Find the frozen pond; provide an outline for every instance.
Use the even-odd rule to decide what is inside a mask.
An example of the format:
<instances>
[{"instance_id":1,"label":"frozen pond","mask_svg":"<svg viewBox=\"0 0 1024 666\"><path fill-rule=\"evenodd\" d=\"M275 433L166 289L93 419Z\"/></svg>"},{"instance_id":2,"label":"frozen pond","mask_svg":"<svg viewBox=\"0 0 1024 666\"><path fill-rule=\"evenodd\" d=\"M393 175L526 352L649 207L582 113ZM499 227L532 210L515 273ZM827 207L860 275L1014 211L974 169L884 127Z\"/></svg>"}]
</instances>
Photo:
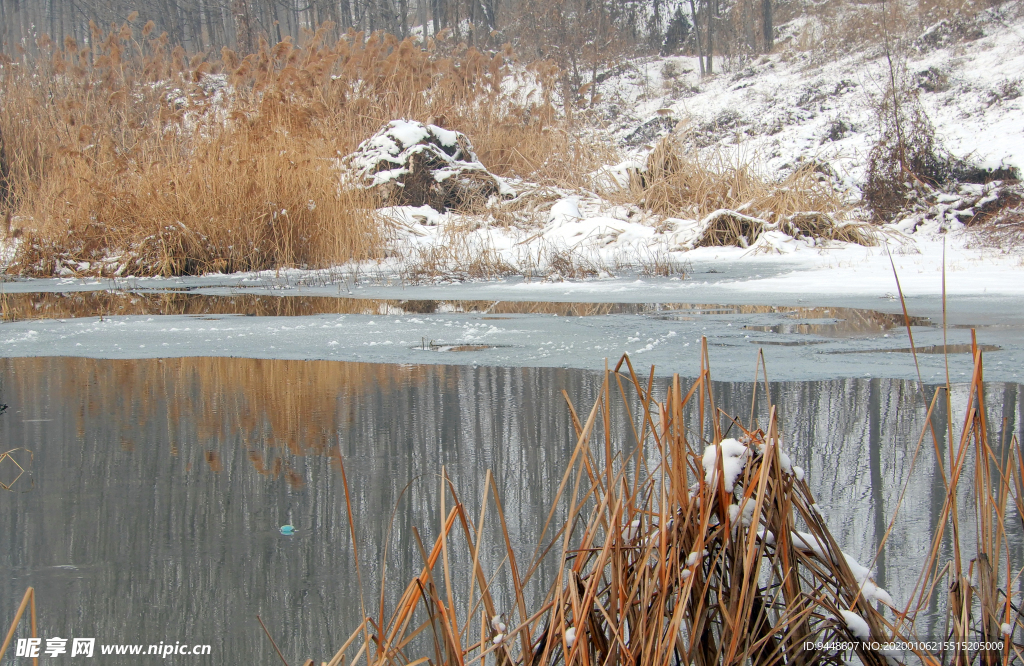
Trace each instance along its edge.
<instances>
[{"instance_id":1,"label":"frozen pond","mask_svg":"<svg viewBox=\"0 0 1024 666\"><path fill-rule=\"evenodd\" d=\"M761 294L737 291L713 271L704 284L648 279L556 284L494 283L408 287L268 277L111 281L43 280L0 284L0 402L11 406L0 418L0 452L21 446L32 451L27 474L1 496L0 531L13 537L0 542L1 617L29 585L38 588L41 635L94 636L99 643L153 643L194 639L213 645L214 662L267 663L276 658L254 617L260 614L291 663L329 658L357 623L358 588L338 461L343 456L352 492L365 588L376 615L384 544L388 544L388 601L420 566L412 526L428 541L436 535L438 474L444 465L471 514L479 507L486 469L495 472L517 552L530 558L573 441L563 389L580 409L590 408L602 380L599 370L627 351L640 372L655 364L659 378L697 374L702 336L707 337L718 405L747 420L757 354L763 348L773 396L794 462L807 470L812 490L842 549L869 564L905 481L911 479L904 507L875 569L878 583L904 603L924 554L944 497L933 450L925 446L912 476L908 462L926 415L899 300L861 294ZM946 375L945 343L953 383L969 378L971 328L984 349L989 428L1001 442L1022 431L1020 359L1024 359L1024 317L1013 296L960 295L949 299L944 330L942 298L920 293L907 299L919 367L929 396ZM482 556L498 566L500 534L494 533ZM966 388L955 388L953 422L961 420ZM532 593L547 587L551 573L541 567ZM287 522L298 528L292 537L278 533ZM1011 545L1019 561L1022 547L1016 534ZM923 637L938 629L919 625Z\"/></svg>"},{"instance_id":2,"label":"frozen pond","mask_svg":"<svg viewBox=\"0 0 1024 666\"><path fill-rule=\"evenodd\" d=\"M348 296L341 284L331 287L213 282L190 280L139 281L128 288L101 289L102 283L67 285L60 291L54 281L7 284L3 299L4 322L0 326L0 354L8 357L66 355L99 358L152 358L210 356L428 364L448 364L595 369L627 352L639 366L656 365L660 374L694 374L699 366L700 340L707 336L715 377L731 381L752 378L759 350L765 348L770 378L789 381L853 377L918 378L899 300L837 295L831 298L774 297L774 301L750 302L711 288L693 293L699 300L655 300L650 297L680 296L670 280L624 282L608 292L594 293L587 283L556 285L526 285L528 292L554 300L522 300L515 284L486 284L407 288L355 288L358 297ZM998 381L1021 381L1020 361L1024 360L1024 315L1013 299L960 297L948 303L945 331L941 299L920 296L907 302L923 381L944 382L947 369L943 348L950 350L948 370L953 381L968 380L973 362L968 351L973 328L986 354L986 378Z\"/></svg>"},{"instance_id":3,"label":"frozen pond","mask_svg":"<svg viewBox=\"0 0 1024 666\"><path fill-rule=\"evenodd\" d=\"M95 636L98 643L196 641L213 645L213 663L270 663L276 658L254 617L262 616L290 662L327 659L356 625L358 591L337 454L344 456L353 501L365 587L375 615L384 543L390 543L388 574L403 584L421 565L410 531L415 524L427 542L436 534L438 473L444 464L472 515L478 507L485 470L495 473L517 550L528 560L572 446L571 426L561 393L565 389L579 409L590 407L603 375L575 369L376 364L235 358L178 358L139 360L38 357L0 360L0 399L11 406L0 418L2 448L25 447L33 451L29 473L2 496L0 564L4 618L27 585L37 587L42 636ZM806 472L826 519L844 550L867 564L908 474L909 457L926 413L914 381L850 378L772 383L770 397L780 410L788 449ZM876 564L877 580L900 604L909 593L917 564L923 559L944 495L932 452L926 447L912 477L910 492L883 555ZM1021 430L1021 386L991 382L986 389L992 430L1000 440ZM750 382L720 382L714 387L720 407L745 419L750 409ZM282 536L277 529L287 522L297 526L294 536ZM542 569L535 582L546 585L549 572ZM963 393L957 393L953 409L962 408ZM390 514L398 506L389 542ZM482 556L498 560L497 547ZM497 546L499 533L484 538Z\"/></svg>"}]
</instances>

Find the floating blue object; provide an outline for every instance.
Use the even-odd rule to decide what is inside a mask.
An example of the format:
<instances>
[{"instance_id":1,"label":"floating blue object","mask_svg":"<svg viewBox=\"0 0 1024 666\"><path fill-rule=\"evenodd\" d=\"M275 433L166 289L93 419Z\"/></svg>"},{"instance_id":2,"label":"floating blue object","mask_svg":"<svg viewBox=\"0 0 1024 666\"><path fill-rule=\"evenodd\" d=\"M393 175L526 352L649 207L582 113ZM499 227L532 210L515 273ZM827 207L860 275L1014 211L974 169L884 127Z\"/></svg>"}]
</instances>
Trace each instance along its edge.
<instances>
[{"instance_id":1,"label":"floating blue object","mask_svg":"<svg viewBox=\"0 0 1024 666\"><path fill-rule=\"evenodd\" d=\"M294 534L295 530L294 526L290 525L291 524L287 524L280 527L280 533L283 535L290 535Z\"/></svg>"}]
</instances>

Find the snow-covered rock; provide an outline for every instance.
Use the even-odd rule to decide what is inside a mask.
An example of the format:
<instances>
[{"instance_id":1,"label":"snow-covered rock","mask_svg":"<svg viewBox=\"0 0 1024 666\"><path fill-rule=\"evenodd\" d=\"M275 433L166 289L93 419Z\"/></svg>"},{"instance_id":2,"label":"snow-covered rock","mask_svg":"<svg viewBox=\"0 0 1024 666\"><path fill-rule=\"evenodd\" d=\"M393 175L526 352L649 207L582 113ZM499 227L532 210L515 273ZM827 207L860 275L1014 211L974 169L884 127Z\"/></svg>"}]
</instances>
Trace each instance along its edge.
<instances>
[{"instance_id":1,"label":"snow-covered rock","mask_svg":"<svg viewBox=\"0 0 1024 666\"><path fill-rule=\"evenodd\" d=\"M477 157L468 138L462 133L410 120L393 120L371 137L361 143L355 152L345 158L344 163L364 187L382 189L387 203L398 206L428 206L440 212L452 209L466 211L482 207L492 196L513 197L516 193L507 183L487 170Z\"/></svg>"}]
</instances>

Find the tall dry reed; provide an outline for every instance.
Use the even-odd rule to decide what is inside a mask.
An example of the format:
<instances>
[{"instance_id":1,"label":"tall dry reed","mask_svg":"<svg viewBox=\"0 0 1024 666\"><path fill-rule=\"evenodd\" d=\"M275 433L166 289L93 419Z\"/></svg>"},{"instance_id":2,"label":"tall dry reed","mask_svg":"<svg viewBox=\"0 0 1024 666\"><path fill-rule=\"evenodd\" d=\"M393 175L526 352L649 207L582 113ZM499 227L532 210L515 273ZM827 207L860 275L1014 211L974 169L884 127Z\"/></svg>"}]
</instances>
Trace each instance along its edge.
<instances>
[{"instance_id":1,"label":"tall dry reed","mask_svg":"<svg viewBox=\"0 0 1024 666\"><path fill-rule=\"evenodd\" d=\"M636 375L627 356L609 373L591 412L582 419L569 404L578 441L555 495L567 515L556 523L553 505L532 560L522 561L512 548L498 491L490 474L485 481L485 503L476 522L459 500L453 481L441 472L440 534L429 550L418 540L423 566L394 607L368 614L328 664L410 665L428 662L441 665L674 664L845 664L854 654L861 663L882 666L904 657L882 649L880 644L914 638L913 622L943 581L949 588L948 647L935 650L919 645L910 650L926 663L1018 663L1022 656L1011 636L1023 628L1011 588L1021 571L1011 563L1005 519L1011 500L1023 516L1024 469L1014 440L1007 449L989 447L981 388L981 351L976 349L969 409L942 479L948 493L931 554L924 565L917 597L902 608L877 589L866 570L843 553L817 510L810 488L782 450L778 414L769 403L767 424L754 423L754 404L748 426L715 407L705 341L699 378L687 389L676 375L661 402L653 396L654 375ZM500 546L512 607L498 608L492 586L499 572L483 570L481 555L487 521L496 521L505 540ZM977 544L961 539L957 491L972 458L975 468ZM542 602L528 606L525 590L549 552L558 571ZM626 444L616 441L612 403L621 399L628 418ZM939 562L938 552L951 527L956 562ZM470 579L469 592L453 586L452 562L458 562ZM1000 651L964 647L968 641L1002 641ZM806 642L852 646L807 651ZM697 428L686 428L687 413L696 417ZM978 548L970 564L960 554Z\"/></svg>"},{"instance_id":2,"label":"tall dry reed","mask_svg":"<svg viewBox=\"0 0 1024 666\"><path fill-rule=\"evenodd\" d=\"M433 40L426 48L390 35L351 32L333 44L325 44L326 28L272 45L262 43L257 53L241 56L225 48L218 54L188 54L152 33L152 23L138 29L128 22L105 32L94 25L91 44L39 42L43 55L34 60L0 56L0 122L10 183L10 235L21 237L10 271L28 275L93 274L171 275L295 266L315 267L383 256L384 236L369 214L378 202L365 190L342 185L336 161L389 120L403 118L435 123L470 135L482 160L499 174L558 180L579 171L566 166L582 149L556 120L549 87L557 73L547 62L513 70L511 50L490 54ZM512 76L523 78L534 92L522 97L511 83Z\"/></svg>"},{"instance_id":3,"label":"tall dry reed","mask_svg":"<svg viewBox=\"0 0 1024 666\"><path fill-rule=\"evenodd\" d=\"M848 206L839 192L811 165L798 169L781 179L774 179L759 173L751 163L727 158L718 153L702 152L689 145L686 131L668 135L658 143L648 157L645 171L636 175L630 182L629 192L637 204L663 215L691 215L700 219L719 209L726 209L772 221L783 220L796 213L814 211L836 214L846 210Z\"/></svg>"},{"instance_id":4,"label":"tall dry reed","mask_svg":"<svg viewBox=\"0 0 1024 666\"><path fill-rule=\"evenodd\" d=\"M694 218L702 221L704 226L696 245L730 245L754 243L765 230L780 230L792 236L826 240L836 240L871 245L876 243L874 236L862 225L845 222L850 206L828 176L811 163L780 178L772 178L759 173L753 165L738 158L730 159L717 152L700 151L691 140L686 130L668 134L657 144L648 156L645 168L631 173L628 186L607 194L661 215Z\"/></svg>"}]
</instances>

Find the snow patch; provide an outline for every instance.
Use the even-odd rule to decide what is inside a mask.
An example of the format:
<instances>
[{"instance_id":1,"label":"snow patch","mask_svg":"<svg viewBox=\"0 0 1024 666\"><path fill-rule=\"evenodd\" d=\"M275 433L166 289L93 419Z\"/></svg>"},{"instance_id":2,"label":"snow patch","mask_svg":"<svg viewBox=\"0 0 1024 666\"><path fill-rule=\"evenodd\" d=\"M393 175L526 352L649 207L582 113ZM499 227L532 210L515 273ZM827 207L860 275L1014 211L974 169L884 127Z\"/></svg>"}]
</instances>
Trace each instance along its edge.
<instances>
[{"instance_id":1,"label":"snow patch","mask_svg":"<svg viewBox=\"0 0 1024 666\"><path fill-rule=\"evenodd\" d=\"M705 472L705 482L712 485L717 483L718 458L720 450L722 457L723 483L726 492L732 493L737 478L742 471L749 454L749 449L734 438L723 439L718 445L711 445L705 448L702 461Z\"/></svg>"},{"instance_id":2,"label":"snow patch","mask_svg":"<svg viewBox=\"0 0 1024 666\"><path fill-rule=\"evenodd\" d=\"M863 641L870 641L870 629L868 624L862 617L851 611L841 609L840 613L846 626L855 637Z\"/></svg>"}]
</instances>

